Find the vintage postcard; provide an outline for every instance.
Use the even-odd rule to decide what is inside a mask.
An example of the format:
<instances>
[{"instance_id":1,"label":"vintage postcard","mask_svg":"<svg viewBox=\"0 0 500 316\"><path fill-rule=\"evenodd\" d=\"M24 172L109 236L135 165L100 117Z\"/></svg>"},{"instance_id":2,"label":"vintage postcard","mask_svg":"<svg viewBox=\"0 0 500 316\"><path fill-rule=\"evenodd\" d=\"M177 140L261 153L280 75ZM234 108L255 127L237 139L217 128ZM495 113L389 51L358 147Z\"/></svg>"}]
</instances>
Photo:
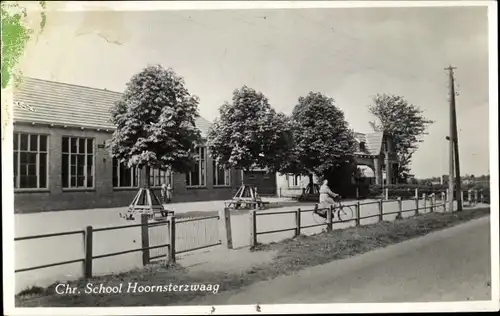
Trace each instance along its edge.
<instances>
[{"instance_id":1,"label":"vintage postcard","mask_svg":"<svg viewBox=\"0 0 500 316\"><path fill-rule=\"evenodd\" d=\"M499 309L499 282L497 4L493 1L142 1L107 2L5 1L2 5L2 173L4 308L7 315L112 315L324 313L364 313L494 311Z\"/></svg>"}]
</instances>

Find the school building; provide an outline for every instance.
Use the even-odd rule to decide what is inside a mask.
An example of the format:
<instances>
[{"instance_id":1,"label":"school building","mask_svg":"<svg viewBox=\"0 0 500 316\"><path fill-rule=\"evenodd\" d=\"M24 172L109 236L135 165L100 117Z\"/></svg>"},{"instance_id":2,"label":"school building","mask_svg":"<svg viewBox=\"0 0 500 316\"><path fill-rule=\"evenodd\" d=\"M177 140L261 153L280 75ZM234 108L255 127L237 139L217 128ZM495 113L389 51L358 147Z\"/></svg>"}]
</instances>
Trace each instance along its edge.
<instances>
[{"instance_id":1,"label":"school building","mask_svg":"<svg viewBox=\"0 0 500 316\"><path fill-rule=\"evenodd\" d=\"M14 95L14 204L16 213L128 206L137 192L140 182L140 172L134 168L129 168L112 158L105 148L105 142L110 139L115 127L110 122L110 108L122 93L31 78L24 78L22 85L15 90ZM276 190L276 179L264 172L256 172L244 175L238 170L225 170L217 167L203 144L200 144L197 163L191 172L184 174L161 170L152 170L149 179L151 187L159 189L161 185L170 183L173 189L172 203L180 202L230 199L240 185L242 176L249 182L259 181L263 186L263 194L274 194ZM206 138L210 124L206 119L199 117L195 123L204 138Z\"/></svg>"}]
</instances>

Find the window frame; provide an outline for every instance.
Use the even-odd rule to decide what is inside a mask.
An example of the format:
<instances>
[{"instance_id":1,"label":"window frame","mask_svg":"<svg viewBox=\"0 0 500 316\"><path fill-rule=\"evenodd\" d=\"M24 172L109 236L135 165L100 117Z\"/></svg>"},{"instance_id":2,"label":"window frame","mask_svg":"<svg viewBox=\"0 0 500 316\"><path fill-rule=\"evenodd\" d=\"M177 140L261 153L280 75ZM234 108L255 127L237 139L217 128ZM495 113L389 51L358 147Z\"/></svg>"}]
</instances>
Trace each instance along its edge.
<instances>
[{"instance_id":1,"label":"window frame","mask_svg":"<svg viewBox=\"0 0 500 316\"><path fill-rule=\"evenodd\" d=\"M221 168L218 167L220 166L214 159L212 165L213 170L212 175L213 175L213 179L212 179L214 188L215 187L231 187L231 171L230 167L229 169L224 167L223 169L224 173L224 183L222 184L218 184L218 177L219 175L217 171ZM227 178L227 182L226 184L226 180Z\"/></svg>"},{"instance_id":2,"label":"window frame","mask_svg":"<svg viewBox=\"0 0 500 316\"><path fill-rule=\"evenodd\" d=\"M166 173L169 172L170 172L170 186L173 191L174 187L174 172L169 168L150 168L150 173L149 178L150 180L153 175L153 179L155 178L154 171L157 170L158 170L159 176L158 174L158 178L160 178L160 184L158 185L152 185L150 181L149 183L150 187L153 188L161 188L161 173L162 171L165 172L165 178L167 177ZM140 184L141 178L141 174L139 171L139 186Z\"/></svg>"},{"instance_id":3,"label":"window frame","mask_svg":"<svg viewBox=\"0 0 500 316\"><path fill-rule=\"evenodd\" d=\"M207 186L207 165L208 151L206 146L197 146L197 158L196 158L199 175L198 174L199 179L198 179L200 184L196 185L192 185L192 171L186 173L186 188L206 188ZM205 159L201 160L201 155L202 149L204 152L204 158ZM201 185L202 174L204 175L203 180L204 178L204 183L202 184ZM203 174L202 170L204 170Z\"/></svg>"},{"instance_id":4,"label":"window frame","mask_svg":"<svg viewBox=\"0 0 500 316\"><path fill-rule=\"evenodd\" d=\"M136 189L140 187L140 180L141 173L139 168L135 167L130 168L128 167L122 162L115 158L112 158L112 165L113 169L112 178L112 183L113 189L119 189L117 190L126 189ZM130 186L122 186L120 182L120 168L122 165L126 168L128 168L130 173L131 173L132 185ZM134 170L136 174L137 172L137 185L135 186L133 185L134 181ZM114 174L116 171L117 179L117 185L115 185L114 180ZM117 164L115 169L114 165L114 160Z\"/></svg>"},{"instance_id":5,"label":"window frame","mask_svg":"<svg viewBox=\"0 0 500 316\"><path fill-rule=\"evenodd\" d=\"M80 136L68 135L63 135L61 138L61 186L63 191L90 191L95 190L96 176L96 149L97 149L95 137ZM71 155L79 155L82 153L71 153L71 139L77 139L77 148L79 148L79 144L81 139L85 139L85 151L83 154L85 155L84 182L84 186L71 186ZM87 168L88 168L87 158L88 154L88 140L92 140L92 187L87 186L88 178ZM63 164L64 154L68 155L68 186L64 188L63 181L62 166ZM68 140L68 152L63 152L63 144L66 137ZM76 170L76 175L78 178L78 170Z\"/></svg>"},{"instance_id":6,"label":"window frame","mask_svg":"<svg viewBox=\"0 0 500 316\"><path fill-rule=\"evenodd\" d=\"M287 184L288 188L300 188L301 186L300 184L302 180L302 175L290 174L288 174L287 177ZM291 178L294 180L290 181L290 179ZM291 183L292 181L292 185Z\"/></svg>"},{"instance_id":7,"label":"window frame","mask_svg":"<svg viewBox=\"0 0 500 316\"><path fill-rule=\"evenodd\" d=\"M50 174L49 170L50 168L49 164L50 158L50 135L46 133L36 133L16 131L13 134L13 154L16 154L13 163L17 165L12 167L18 169L17 176L14 180L15 173L13 168L13 187L15 192L43 191L48 191L50 188L50 180L49 178ZM36 153L36 162L35 164L36 168L37 186L35 187L21 188L20 172L21 166L21 152L32 153ZM40 187L40 154L42 153L46 154L46 182L45 187ZM35 152L29 150L32 136L37 136L37 151ZM27 142L28 146L26 151L21 150L21 136L23 134L28 136ZM46 151L40 151L40 136L46 136ZM17 138L17 149L14 148L15 138Z\"/></svg>"}]
</instances>

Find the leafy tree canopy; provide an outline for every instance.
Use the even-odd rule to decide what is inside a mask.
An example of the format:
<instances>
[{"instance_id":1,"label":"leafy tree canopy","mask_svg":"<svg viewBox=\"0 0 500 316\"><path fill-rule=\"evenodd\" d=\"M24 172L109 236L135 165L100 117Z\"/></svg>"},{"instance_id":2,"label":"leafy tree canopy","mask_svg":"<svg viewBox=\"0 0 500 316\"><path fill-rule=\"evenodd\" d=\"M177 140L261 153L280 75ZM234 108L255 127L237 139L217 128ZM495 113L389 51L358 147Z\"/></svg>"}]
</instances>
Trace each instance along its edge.
<instances>
[{"instance_id":1,"label":"leafy tree canopy","mask_svg":"<svg viewBox=\"0 0 500 316\"><path fill-rule=\"evenodd\" d=\"M352 163L356 143L354 137L353 133L345 119L344 114L340 109L335 106L333 99L321 93L315 92L310 92L307 96L298 98L298 103L295 107L292 114L293 136L294 145L285 170L292 173L307 175L312 173L322 177L330 170Z\"/></svg>"},{"instance_id":2,"label":"leafy tree canopy","mask_svg":"<svg viewBox=\"0 0 500 316\"><path fill-rule=\"evenodd\" d=\"M378 94L373 99L373 104L369 105L369 110L371 114L375 116L378 122L370 122L375 131L383 131L393 136L393 141L398 158L398 167L394 171L395 175L403 182L410 176L412 155L418 148L418 143L422 141L421 137L425 134L428 126L434 122L423 116L423 111L400 96L388 94Z\"/></svg>"},{"instance_id":3,"label":"leafy tree canopy","mask_svg":"<svg viewBox=\"0 0 500 316\"><path fill-rule=\"evenodd\" d=\"M1 1L1 39L2 43L1 52L1 65L2 89L6 88L10 81L11 77L15 75L14 71L20 57L21 57L28 42L34 33L34 29L27 26L25 22L27 18L27 11L25 7L21 7L17 2L11 1ZM46 16L45 11L46 5L45 1L39 1L39 5L41 9L41 13L40 32L42 32L46 23Z\"/></svg>"},{"instance_id":4,"label":"leafy tree canopy","mask_svg":"<svg viewBox=\"0 0 500 316\"><path fill-rule=\"evenodd\" d=\"M276 171L280 169L286 154L290 148L291 140L290 127L287 117L271 108L267 98L260 92L246 86L233 92L232 103L225 102L219 109L220 117L216 119L210 129L208 137L209 149L212 157L222 165L229 166L239 169L250 170L257 168L266 168L270 171Z\"/></svg>"},{"instance_id":5,"label":"leafy tree canopy","mask_svg":"<svg viewBox=\"0 0 500 316\"><path fill-rule=\"evenodd\" d=\"M193 163L195 148L201 141L200 132L194 124L198 115L198 97L191 95L185 87L184 80L171 69L165 69L159 65L147 67L132 77L122 97L111 109L112 122L117 127L108 145L108 149L112 156L132 166L143 167L143 166L164 168L169 167L178 172L188 172Z\"/></svg>"}]
</instances>

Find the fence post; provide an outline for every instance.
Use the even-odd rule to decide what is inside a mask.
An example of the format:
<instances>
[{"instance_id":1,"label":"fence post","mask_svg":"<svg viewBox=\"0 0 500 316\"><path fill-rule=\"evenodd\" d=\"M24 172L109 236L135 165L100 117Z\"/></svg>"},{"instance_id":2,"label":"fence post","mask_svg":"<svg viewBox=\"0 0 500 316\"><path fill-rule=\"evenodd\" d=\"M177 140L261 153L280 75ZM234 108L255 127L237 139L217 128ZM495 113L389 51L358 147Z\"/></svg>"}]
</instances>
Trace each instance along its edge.
<instances>
[{"instance_id":1,"label":"fence post","mask_svg":"<svg viewBox=\"0 0 500 316\"><path fill-rule=\"evenodd\" d=\"M472 204L472 191L470 188L468 191L468 203L470 207Z\"/></svg>"},{"instance_id":2,"label":"fence post","mask_svg":"<svg viewBox=\"0 0 500 316\"><path fill-rule=\"evenodd\" d=\"M333 206L331 205L327 210L327 232L332 232L333 228Z\"/></svg>"},{"instance_id":3,"label":"fence post","mask_svg":"<svg viewBox=\"0 0 500 316\"><path fill-rule=\"evenodd\" d=\"M461 195L462 206L464 203L464 192L462 189L460 193Z\"/></svg>"},{"instance_id":4,"label":"fence post","mask_svg":"<svg viewBox=\"0 0 500 316\"><path fill-rule=\"evenodd\" d=\"M415 198L417 198L418 200L419 194L418 188L415 188Z\"/></svg>"},{"instance_id":5,"label":"fence post","mask_svg":"<svg viewBox=\"0 0 500 316\"><path fill-rule=\"evenodd\" d=\"M360 226L360 203L361 202L357 201L355 206L356 214L355 224L356 226Z\"/></svg>"},{"instance_id":6,"label":"fence post","mask_svg":"<svg viewBox=\"0 0 500 316\"><path fill-rule=\"evenodd\" d=\"M150 257L149 242L149 234L148 217L146 214L141 214L141 234L142 256L142 261L144 266L150 263Z\"/></svg>"},{"instance_id":7,"label":"fence post","mask_svg":"<svg viewBox=\"0 0 500 316\"><path fill-rule=\"evenodd\" d=\"M223 208L219 215L220 219L220 222L222 230L223 244L227 246L228 250L233 248L232 241L232 234L231 227L230 212L229 208Z\"/></svg>"},{"instance_id":8,"label":"fence post","mask_svg":"<svg viewBox=\"0 0 500 316\"><path fill-rule=\"evenodd\" d=\"M385 188L385 199L388 200L389 200L389 189L387 188Z\"/></svg>"},{"instance_id":9,"label":"fence post","mask_svg":"<svg viewBox=\"0 0 500 316\"><path fill-rule=\"evenodd\" d=\"M91 226L87 226L85 232L85 240L84 244L85 250L84 273L84 277L85 279L93 277L92 276L92 271L93 249L93 227Z\"/></svg>"},{"instance_id":10,"label":"fence post","mask_svg":"<svg viewBox=\"0 0 500 316\"><path fill-rule=\"evenodd\" d=\"M434 212L434 206L435 198L435 194L432 194L430 198L430 212Z\"/></svg>"},{"instance_id":11,"label":"fence post","mask_svg":"<svg viewBox=\"0 0 500 316\"><path fill-rule=\"evenodd\" d=\"M169 220L170 231L170 235L169 260L172 264L176 262L176 224L175 215L172 215Z\"/></svg>"},{"instance_id":12,"label":"fence post","mask_svg":"<svg viewBox=\"0 0 500 316\"><path fill-rule=\"evenodd\" d=\"M383 221L383 199L381 199L378 204L380 205L378 205L379 211L379 217L378 215L379 222Z\"/></svg>"},{"instance_id":13,"label":"fence post","mask_svg":"<svg viewBox=\"0 0 500 316\"><path fill-rule=\"evenodd\" d=\"M415 216L418 216L419 214L419 201L418 197L415 197Z\"/></svg>"},{"instance_id":14,"label":"fence post","mask_svg":"<svg viewBox=\"0 0 500 316\"><path fill-rule=\"evenodd\" d=\"M398 213L396 217L396 220L399 220L403 218L402 215L402 198L400 197L397 198L398 206Z\"/></svg>"},{"instance_id":15,"label":"fence post","mask_svg":"<svg viewBox=\"0 0 500 316\"><path fill-rule=\"evenodd\" d=\"M423 206L424 214L427 210L427 194L425 193L423 193Z\"/></svg>"},{"instance_id":16,"label":"fence post","mask_svg":"<svg viewBox=\"0 0 500 316\"><path fill-rule=\"evenodd\" d=\"M480 202L483 203L484 203L484 196L482 188L480 191Z\"/></svg>"},{"instance_id":17,"label":"fence post","mask_svg":"<svg viewBox=\"0 0 500 316\"><path fill-rule=\"evenodd\" d=\"M476 190L474 190L474 204L477 204L478 202L478 191Z\"/></svg>"},{"instance_id":18,"label":"fence post","mask_svg":"<svg viewBox=\"0 0 500 316\"><path fill-rule=\"evenodd\" d=\"M299 207L296 211L296 217L295 215L296 221L296 228L295 237L299 236L300 235L301 221L301 210Z\"/></svg>"},{"instance_id":19,"label":"fence post","mask_svg":"<svg viewBox=\"0 0 500 316\"><path fill-rule=\"evenodd\" d=\"M359 199L359 189L360 188L356 187L356 199Z\"/></svg>"},{"instance_id":20,"label":"fence post","mask_svg":"<svg viewBox=\"0 0 500 316\"><path fill-rule=\"evenodd\" d=\"M256 217L256 212L255 210L251 210L250 213L250 226L251 224L250 231L250 245L251 247L255 247L257 244L257 236Z\"/></svg>"}]
</instances>

